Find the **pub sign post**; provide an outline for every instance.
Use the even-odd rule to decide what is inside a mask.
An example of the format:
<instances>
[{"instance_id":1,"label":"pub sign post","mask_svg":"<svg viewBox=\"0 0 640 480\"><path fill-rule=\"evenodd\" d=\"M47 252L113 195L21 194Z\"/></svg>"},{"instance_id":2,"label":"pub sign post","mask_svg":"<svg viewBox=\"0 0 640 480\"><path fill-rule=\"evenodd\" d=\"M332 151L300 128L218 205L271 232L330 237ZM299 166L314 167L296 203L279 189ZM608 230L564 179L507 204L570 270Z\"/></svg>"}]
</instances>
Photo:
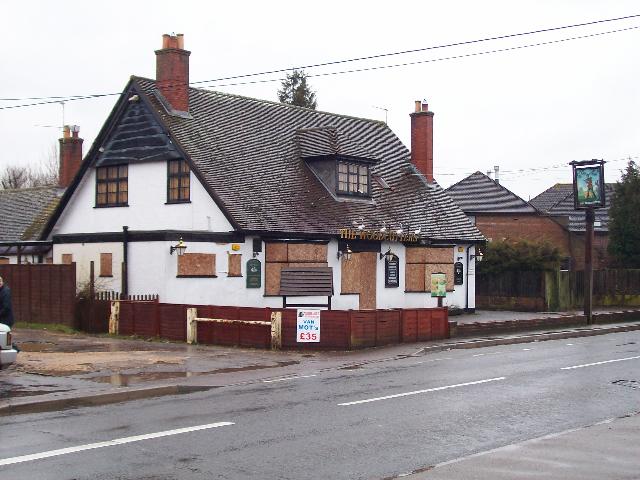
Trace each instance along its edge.
<instances>
[{"instance_id":1,"label":"pub sign post","mask_svg":"<svg viewBox=\"0 0 640 480\"><path fill-rule=\"evenodd\" d=\"M575 210L585 210L585 263L584 267L585 275L584 306L584 313L588 324L592 324L593 320L592 306L593 286L593 269L592 256L594 232L595 209L605 207L604 160L570 161L573 171L573 184L574 206Z\"/></svg>"}]
</instances>

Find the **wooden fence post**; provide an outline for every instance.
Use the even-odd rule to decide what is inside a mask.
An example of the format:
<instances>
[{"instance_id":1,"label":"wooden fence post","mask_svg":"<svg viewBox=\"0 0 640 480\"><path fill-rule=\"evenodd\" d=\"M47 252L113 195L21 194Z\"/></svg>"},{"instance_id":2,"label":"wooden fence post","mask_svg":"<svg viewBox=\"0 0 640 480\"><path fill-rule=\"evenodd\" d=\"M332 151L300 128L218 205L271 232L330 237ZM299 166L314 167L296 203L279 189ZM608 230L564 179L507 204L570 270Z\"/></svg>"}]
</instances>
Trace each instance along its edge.
<instances>
[{"instance_id":1,"label":"wooden fence post","mask_svg":"<svg viewBox=\"0 0 640 480\"><path fill-rule=\"evenodd\" d=\"M271 349L276 350L281 349L282 345L282 312L272 312L270 317L271 321Z\"/></svg>"},{"instance_id":2,"label":"wooden fence post","mask_svg":"<svg viewBox=\"0 0 640 480\"><path fill-rule=\"evenodd\" d=\"M120 306L120 302L117 300L111 302L111 311L109 321L109 334L116 335L119 333L119 326Z\"/></svg>"},{"instance_id":3,"label":"wooden fence post","mask_svg":"<svg viewBox=\"0 0 640 480\"><path fill-rule=\"evenodd\" d=\"M187 330L186 328L187 335L187 343L192 344L197 342L197 320L196 322L197 314L197 308L187 308Z\"/></svg>"}]
</instances>

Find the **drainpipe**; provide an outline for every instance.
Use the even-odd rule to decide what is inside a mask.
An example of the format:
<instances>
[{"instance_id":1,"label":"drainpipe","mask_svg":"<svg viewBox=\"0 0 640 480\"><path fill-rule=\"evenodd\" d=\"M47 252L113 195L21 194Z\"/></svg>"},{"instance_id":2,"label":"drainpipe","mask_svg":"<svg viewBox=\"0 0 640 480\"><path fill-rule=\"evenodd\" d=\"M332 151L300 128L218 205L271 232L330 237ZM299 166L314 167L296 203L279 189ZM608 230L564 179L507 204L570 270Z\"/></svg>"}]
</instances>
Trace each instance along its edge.
<instances>
[{"instance_id":1,"label":"drainpipe","mask_svg":"<svg viewBox=\"0 0 640 480\"><path fill-rule=\"evenodd\" d=\"M126 299L128 292L128 226L123 226L123 253L122 276L122 298Z\"/></svg>"},{"instance_id":2,"label":"drainpipe","mask_svg":"<svg viewBox=\"0 0 640 480\"><path fill-rule=\"evenodd\" d=\"M465 281L465 311L468 311L469 307L468 308L469 298L469 268L470 262L469 253L470 247L471 246L467 245L466 250L466 263L465 268L466 266Z\"/></svg>"}]
</instances>

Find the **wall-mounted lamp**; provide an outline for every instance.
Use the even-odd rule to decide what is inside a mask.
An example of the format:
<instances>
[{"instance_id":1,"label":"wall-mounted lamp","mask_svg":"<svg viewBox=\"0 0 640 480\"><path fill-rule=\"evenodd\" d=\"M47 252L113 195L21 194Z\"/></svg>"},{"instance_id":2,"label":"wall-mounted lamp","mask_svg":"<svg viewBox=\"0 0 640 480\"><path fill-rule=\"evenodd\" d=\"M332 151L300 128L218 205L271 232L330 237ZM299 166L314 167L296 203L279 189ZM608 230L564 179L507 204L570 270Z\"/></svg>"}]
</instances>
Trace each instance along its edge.
<instances>
[{"instance_id":1,"label":"wall-mounted lamp","mask_svg":"<svg viewBox=\"0 0 640 480\"><path fill-rule=\"evenodd\" d=\"M351 259L352 253L353 253L348 244L347 243L346 248L344 251L338 250L337 255L338 260L339 259L344 256L344 259L348 261Z\"/></svg>"},{"instance_id":2,"label":"wall-mounted lamp","mask_svg":"<svg viewBox=\"0 0 640 480\"><path fill-rule=\"evenodd\" d=\"M180 238L178 242L175 246L170 246L170 255L172 255L176 250L177 252L178 257L179 256L183 255L187 247L184 243L182 238Z\"/></svg>"},{"instance_id":3,"label":"wall-mounted lamp","mask_svg":"<svg viewBox=\"0 0 640 480\"><path fill-rule=\"evenodd\" d=\"M482 252L478 252L477 254L471 254L469 258L470 258L470 260L476 259L476 262L478 262L482 261L483 256Z\"/></svg>"},{"instance_id":4,"label":"wall-mounted lamp","mask_svg":"<svg viewBox=\"0 0 640 480\"><path fill-rule=\"evenodd\" d=\"M384 254L382 253L379 254L379 258L382 259L383 259L384 257L385 261L389 262L392 261L395 256L395 255L391 250L389 246L389 249Z\"/></svg>"}]
</instances>

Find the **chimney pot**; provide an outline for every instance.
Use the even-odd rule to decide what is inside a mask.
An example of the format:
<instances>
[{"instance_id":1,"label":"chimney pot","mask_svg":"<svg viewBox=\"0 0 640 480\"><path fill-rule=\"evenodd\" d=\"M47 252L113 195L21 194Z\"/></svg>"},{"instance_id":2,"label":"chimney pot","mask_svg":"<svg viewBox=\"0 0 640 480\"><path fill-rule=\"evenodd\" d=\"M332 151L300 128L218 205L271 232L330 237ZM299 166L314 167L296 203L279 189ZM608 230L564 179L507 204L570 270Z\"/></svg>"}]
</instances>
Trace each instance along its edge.
<instances>
[{"instance_id":1,"label":"chimney pot","mask_svg":"<svg viewBox=\"0 0 640 480\"><path fill-rule=\"evenodd\" d=\"M427 102L418 100L415 103L415 112L410 115L411 119L411 161L416 167L426 178L427 182L431 183L434 179L433 174L433 112L429 112Z\"/></svg>"},{"instance_id":2,"label":"chimney pot","mask_svg":"<svg viewBox=\"0 0 640 480\"><path fill-rule=\"evenodd\" d=\"M189 60L190 52L183 49L184 45L184 38L183 34L172 35L164 34L163 36L162 49L155 52L156 56L156 75L157 87L160 93L169 104L170 109L180 112L188 112L189 108Z\"/></svg>"},{"instance_id":3,"label":"chimney pot","mask_svg":"<svg viewBox=\"0 0 640 480\"><path fill-rule=\"evenodd\" d=\"M79 126L75 125L72 126L66 125L63 128L63 138L59 138L59 186L68 188L79 169L82 161L82 147L83 139L79 137Z\"/></svg>"}]
</instances>

